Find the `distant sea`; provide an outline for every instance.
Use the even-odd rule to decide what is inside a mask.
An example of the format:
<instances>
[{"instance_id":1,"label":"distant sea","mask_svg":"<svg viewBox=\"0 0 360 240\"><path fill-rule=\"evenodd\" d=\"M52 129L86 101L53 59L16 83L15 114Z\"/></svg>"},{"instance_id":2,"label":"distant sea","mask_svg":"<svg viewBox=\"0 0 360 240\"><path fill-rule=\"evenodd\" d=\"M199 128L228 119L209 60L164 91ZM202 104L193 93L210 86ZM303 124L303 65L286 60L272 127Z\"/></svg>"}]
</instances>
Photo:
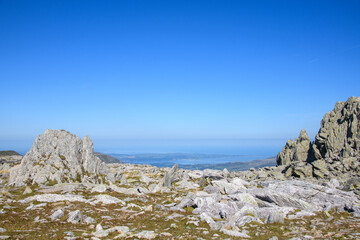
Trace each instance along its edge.
<instances>
[{"instance_id":1,"label":"distant sea","mask_svg":"<svg viewBox=\"0 0 360 240\"><path fill-rule=\"evenodd\" d=\"M141 164L145 164L162 167L170 166L176 163L180 165L211 164L215 164L233 162L242 162L273 157L277 155L282 149L286 141L282 139L261 140L257 139L242 140L230 140L158 140L154 141L144 140L120 141L104 143L95 150L118 158L125 163Z\"/></svg>"},{"instance_id":2,"label":"distant sea","mask_svg":"<svg viewBox=\"0 0 360 240\"><path fill-rule=\"evenodd\" d=\"M99 139L93 138L95 151L119 157L119 155L127 155L131 157L123 157L121 160L126 163L143 164L148 164L156 166L168 166L176 163L180 165L205 164L215 164L231 162L242 162L271 157L276 156L282 149L287 139L210 139L202 140L204 139L162 140L123 140ZM24 155L31 147L33 140L29 140L25 142L13 141L0 142L1 150L14 150ZM175 153L187 153L182 157L178 157ZM200 154L196 159L191 154ZM160 158L158 154L164 154Z\"/></svg>"},{"instance_id":3,"label":"distant sea","mask_svg":"<svg viewBox=\"0 0 360 240\"><path fill-rule=\"evenodd\" d=\"M254 155L234 155L212 154L202 154L180 153L170 153L164 154L149 153L145 154L109 154L115 157L124 163L138 164L142 164L155 166L160 167L170 167L176 164L184 168L189 168L194 167L198 165L209 165L230 163L239 162L244 162L258 159L262 159L266 157Z\"/></svg>"}]
</instances>

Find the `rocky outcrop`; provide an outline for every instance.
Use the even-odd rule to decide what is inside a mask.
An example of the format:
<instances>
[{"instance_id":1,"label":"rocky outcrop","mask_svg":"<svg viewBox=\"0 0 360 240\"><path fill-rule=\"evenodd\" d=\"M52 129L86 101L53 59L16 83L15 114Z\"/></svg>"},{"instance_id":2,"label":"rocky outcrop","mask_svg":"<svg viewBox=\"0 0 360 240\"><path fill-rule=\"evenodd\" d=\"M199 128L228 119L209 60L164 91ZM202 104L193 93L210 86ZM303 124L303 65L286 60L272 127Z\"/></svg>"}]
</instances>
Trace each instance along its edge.
<instances>
[{"instance_id":1,"label":"rocky outcrop","mask_svg":"<svg viewBox=\"0 0 360 240\"><path fill-rule=\"evenodd\" d=\"M321 122L321 127L312 144L304 129L301 132L299 138L295 141L289 140L281 152L277 155L277 166L284 166L284 171L286 178L291 176L303 178L307 177L326 178L331 178L335 177L347 180L357 176L360 170L360 98L351 97L345 102L337 102L333 110L325 114Z\"/></svg>"},{"instance_id":2,"label":"rocky outcrop","mask_svg":"<svg viewBox=\"0 0 360 240\"><path fill-rule=\"evenodd\" d=\"M337 102L334 109L326 114L321 122L321 126L320 130L316 136L313 146L316 159L329 158L337 159L337 158L360 157L360 151L360 97L351 97L345 102Z\"/></svg>"},{"instance_id":3,"label":"rocky outcrop","mask_svg":"<svg viewBox=\"0 0 360 240\"><path fill-rule=\"evenodd\" d=\"M107 166L101 162L99 158L94 155L92 140L87 136L82 140L77 136L66 131L62 130L46 130L42 135L38 136L29 152L24 157L19 165L11 169L9 183L18 186L29 184L50 184L68 182L97 182L102 181L102 177L108 172Z\"/></svg>"},{"instance_id":4,"label":"rocky outcrop","mask_svg":"<svg viewBox=\"0 0 360 240\"><path fill-rule=\"evenodd\" d=\"M300 133L299 137L294 141L290 139L286 144L283 149L282 152L279 153L277 157L277 164L280 165L287 165L294 161L306 162L309 157L311 146L311 142L309 137L305 129L302 129Z\"/></svg>"}]
</instances>

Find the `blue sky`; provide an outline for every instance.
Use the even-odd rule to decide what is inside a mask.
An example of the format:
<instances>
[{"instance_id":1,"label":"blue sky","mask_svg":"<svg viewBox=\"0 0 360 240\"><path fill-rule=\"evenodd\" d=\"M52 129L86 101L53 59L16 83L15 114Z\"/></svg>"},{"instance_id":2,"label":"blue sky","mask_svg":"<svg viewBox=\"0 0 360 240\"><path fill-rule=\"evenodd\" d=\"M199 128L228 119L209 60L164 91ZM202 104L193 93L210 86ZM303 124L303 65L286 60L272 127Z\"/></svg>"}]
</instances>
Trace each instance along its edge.
<instances>
[{"instance_id":1,"label":"blue sky","mask_svg":"<svg viewBox=\"0 0 360 240\"><path fill-rule=\"evenodd\" d=\"M318 130L322 116L333 108L337 100L345 101L349 96L360 96L360 1L225 1L15 1L0 0L0 127L0 148L28 146L37 135L48 129L66 129L80 136L89 135L98 143L114 140L161 139L284 139L297 137L301 129L305 128L313 139Z\"/></svg>"}]
</instances>

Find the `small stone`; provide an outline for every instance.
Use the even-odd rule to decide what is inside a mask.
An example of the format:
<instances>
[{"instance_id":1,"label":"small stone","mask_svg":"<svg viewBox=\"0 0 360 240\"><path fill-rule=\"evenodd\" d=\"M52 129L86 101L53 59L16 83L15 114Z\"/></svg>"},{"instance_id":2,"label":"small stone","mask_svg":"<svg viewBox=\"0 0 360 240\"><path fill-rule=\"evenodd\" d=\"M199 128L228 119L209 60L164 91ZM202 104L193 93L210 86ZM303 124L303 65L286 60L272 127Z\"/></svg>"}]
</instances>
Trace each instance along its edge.
<instances>
[{"instance_id":1,"label":"small stone","mask_svg":"<svg viewBox=\"0 0 360 240\"><path fill-rule=\"evenodd\" d=\"M85 223L90 224L96 223L96 220L90 217L86 217L84 221Z\"/></svg>"},{"instance_id":2,"label":"small stone","mask_svg":"<svg viewBox=\"0 0 360 240\"><path fill-rule=\"evenodd\" d=\"M98 231L102 231L103 229L103 228L100 223L96 225L96 229L95 229L98 233Z\"/></svg>"},{"instance_id":3,"label":"small stone","mask_svg":"<svg viewBox=\"0 0 360 240\"><path fill-rule=\"evenodd\" d=\"M164 232L162 233L159 234L166 237L168 237L172 236L172 234L168 232Z\"/></svg>"},{"instance_id":4,"label":"small stone","mask_svg":"<svg viewBox=\"0 0 360 240\"><path fill-rule=\"evenodd\" d=\"M28 186L26 186L25 191L24 189L23 195L29 194L33 192L31 188Z\"/></svg>"},{"instance_id":5,"label":"small stone","mask_svg":"<svg viewBox=\"0 0 360 240\"><path fill-rule=\"evenodd\" d=\"M144 210L146 212L152 212L153 210L153 209L152 205L147 206Z\"/></svg>"},{"instance_id":6,"label":"small stone","mask_svg":"<svg viewBox=\"0 0 360 240\"><path fill-rule=\"evenodd\" d=\"M56 211L50 216L51 221L52 220L54 220L59 219L64 216L64 211L61 209L60 209Z\"/></svg>"},{"instance_id":7,"label":"small stone","mask_svg":"<svg viewBox=\"0 0 360 240\"><path fill-rule=\"evenodd\" d=\"M153 239L155 238L157 234L156 235L154 231L143 231L141 232L140 232L134 235L137 236L135 237L146 239Z\"/></svg>"},{"instance_id":8,"label":"small stone","mask_svg":"<svg viewBox=\"0 0 360 240\"><path fill-rule=\"evenodd\" d=\"M76 224L82 222L82 221L84 217L81 211L80 210L76 210L76 211L71 212L70 211L69 216L67 220L68 222Z\"/></svg>"}]
</instances>

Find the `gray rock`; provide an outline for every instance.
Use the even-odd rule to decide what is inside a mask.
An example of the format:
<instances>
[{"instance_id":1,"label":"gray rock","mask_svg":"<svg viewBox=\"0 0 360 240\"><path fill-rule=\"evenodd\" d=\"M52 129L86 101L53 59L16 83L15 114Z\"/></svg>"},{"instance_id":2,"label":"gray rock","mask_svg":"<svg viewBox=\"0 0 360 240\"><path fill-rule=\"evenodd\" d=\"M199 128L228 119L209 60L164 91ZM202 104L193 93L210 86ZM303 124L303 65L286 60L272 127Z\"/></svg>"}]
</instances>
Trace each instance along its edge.
<instances>
[{"instance_id":1,"label":"gray rock","mask_svg":"<svg viewBox=\"0 0 360 240\"><path fill-rule=\"evenodd\" d=\"M127 185L128 184L127 177L124 173L121 177L120 182L121 185Z\"/></svg>"},{"instance_id":2,"label":"gray rock","mask_svg":"<svg viewBox=\"0 0 360 240\"><path fill-rule=\"evenodd\" d=\"M315 149L319 152L317 159L329 157L331 158L338 157L342 157L359 156L360 130L359 124L360 114L360 98L351 97L345 102L337 102L333 110L325 114L325 115L321 123L321 127L315 139Z\"/></svg>"},{"instance_id":3,"label":"gray rock","mask_svg":"<svg viewBox=\"0 0 360 240\"><path fill-rule=\"evenodd\" d=\"M209 194L216 193L216 194L220 193L220 188L217 186L216 186L209 185L205 187L204 190L206 192L211 193Z\"/></svg>"},{"instance_id":4,"label":"gray rock","mask_svg":"<svg viewBox=\"0 0 360 240\"><path fill-rule=\"evenodd\" d=\"M104 230L103 229L102 225L100 223L96 225L96 228L95 228L97 232L100 231Z\"/></svg>"},{"instance_id":5,"label":"gray rock","mask_svg":"<svg viewBox=\"0 0 360 240\"><path fill-rule=\"evenodd\" d=\"M77 211L73 211L69 213L69 218L68 216L67 222L74 223L72 224L77 224L82 222L84 218L84 216L80 210L75 210Z\"/></svg>"},{"instance_id":6,"label":"gray rock","mask_svg":"<svg viewBox=\"0 0 360 240\"><path fill-rule=\"evenodd\" d=\"M277 166L287 166L283 172L286 177L296 177L303 178L314 177L324 179L332 179L334 176L340 179L346 180L359 174L360 170L360 98L351 97L345 102L337 102L333 110L325 114L322 120L320 129L315 138L314 143L311 143L308 136L304 130L301 131L299 138L294 141L289 140L277 157Z\"/></svg>"},{"instance_id":7,"label":"gray rock","mask_svg":"<svg viewBox=\"0 0 360 240\"><path fill-rule=\"evenodd\" d=\"M121 181L123 174L122 172L118 172L114 171L116 172L111 171L111 168L110 171L107 172L107 176L106 177L108 181L112 183L119 182Z\"/></svg>"},{"instance_id":8,"label":"gray rock","mask_svg":"<svg viewBox=\"0 0 360 240\"><path fill-rule=\"evenodd\" d=\"M299 136L295 141L289 140L284 147L282 151L278 154L277 159L277 164L280 165L287 165L294 161L304 162L308 159L311 146L311 143L309 138L308 135L304 129L302 129Z\"/></svg>"},{"instance_id":9,"label":"gray rock","mask_svg":"<svg viewBox=\"0 0 360 240\"><path fill-rule=\"evenodd\" d=\"M271 203L277 206L284 207L291 207L299 209L304 209L310 207L308 203L284 192L269 190L271 189L253 189L249 190L249 193L255 197L263 201Z\"/></svg>"},{"instance_id":10,"label":"gray rock","mask_svg":"<svg viewBox=\"0 0 360 240\"><path fill-rule=\"evenodd\" d=\"M230 236L242 238L250 238L250 236L244 232L241 232L233 230L229 230L222 228L220 231Z\"/></svg>"},{"instance_id":11,"label":"gray rock","mask_svg":"<svg viewBox=\"0 0 360 240\"><path fill-rule=\"evenodd\" d=\"M246 188L242 185L237 183L229 182L225 179L221 179L223 180L215 180L211 182L213 186L218 187L221 193L224 194L230 194L243 191Z\"/></svg>"},{"instance_id":12,"label":"gray rock","mask_svg":"<svg viewBox=\"0 0 360 240\"><path fill-rule=\"evenodd\" d=\"M96 227L96 233L95 231L92 235L98 238L101 238L106 237L111 233L116 232L120 234L116 237L125 237L128 232L130 231L128 227L126 226L118 226L114 227L104 230L100 224L99 223Z\"/></svg>"},{"instance_id":13,"label":"gray rock","mask_svg":"<svg viewBox=\"0 0 360 240\"><path fill-rule=\"evenodd\" d=\"M80 195L74 195L68 194L64 195L60 194L41 194L39 195L35 195L24 199L19 202L23 203L27 203L32 201L45 202L57 202L61 201L78 202L87 202L89 201L82 196Z\"/></svg>"},{"instance_id":14,"label":"gray rock","mask_svg":"<svg viewBox=\"0 0 360 240\"><path fill-rule=\"evenodd\" d=\"M224 175L229 173L228 171L224 173L224 171L209 169L205 169L203 173L203 175L205 179L207 178L213 180L217 180L224 179Z\"/></svg>"},{"instance_id":15,"label":"gray rock","mask_svg":"<svg viewBox=\"0 0 360 240\"><path fill-rule=\"evenodd\" d=\"M37 137L31 149L24 157L19 165L11 169L9 183L16 186L20 186L28 184L38 184L55 183L83 181L85 178L87 181L98 182L97 174L105 174L108 170L107 166L101 162L99 158L94 155L93 148L93 141L87 136L82 140L78 137L64 130L46 130L43 134Z\"/></svg>"},{"instance_id":16,"label":"gray rock","mask_svg":"<svg viewBox=\"0 0 360 240\"><path fill-rule=\"evenodd\" d=\"M270 224L273 223L284 223L284 216L283 212L273 211L269 213L269 215L265 222L266 223Z\"/></svg>"},{"instance_id":17,"label":"gray rock","mask_svg":"<svg viewBox=\"0 0 360 240\"><path fill-rule=\"evenodd\" d=\"M125 202L115 197L109 195L101 194L100 194L95 196L93 201L90 203L95 204L101 203L104 204L119 204L119 203L124 206L125 204L126 206Z\"/></svg>"},{"instance_id":18,"label":"gray rock","mask_svg":"<svg viewBox=\"0 0 360 240\"><path fill-rule=\"evenodd\" d=\"M26 186L25 191L24 189L23 195L29 194L33 192L29 186Z\"/></svg>"},{"instance_id":19,"label":"gray rock","mask_svg":"<svg viewBox=\"0 0 360 240\"><path fill-rule=\"evenodd\" d=\"M155 181L144 174L142 172L141 174L140 181L146 184L147 185L152 182Z\"/></svg>"},{"instance_id":20,"label":"gray rock","mask_svg":"<svg viewBox=\"0 0 360 240\"><path fill-rule=\"evenodd\" d=\"M102 184L98 184L94 186L91 190L91 192L95 192L102 193L110 190L110 187L106 185Z\"/></svg>"},{"instance_id":21,"label":"gray rock","mask_svg":"<svg viewBox=\"0 0 360 240\"><path fill-rule=\"evenodd\" d=\"M156 238L157 234L153 231L142 231L134 235L136 237L142 239L152 239Z\"/></svg>"},{"instance_id":22,"label":"gray rock","mask_svg":"<svg viewBox=\"0 0 360 240\"><path fill-rule=\"evenodd\" d=\"M187 181L188 180L183 180L181 181L176 183L177 187L177 189L183 189L187 190L192 189L196 189L200 187L199 185L193 182Z\"/></svg>"},{"instance_id":23,"label":"gray rock","mask_svg":"<svg viewBox=\"0 0 360 240\"><path fill-rule=\"evenodd\" d=\"M163 180L162 186L165 187L171 187L173 182L174 182L176 176L176 172L178 168L178 164L175 164L171 169L169 172L166 172Z\"/></svg>"},{"instance_id":24,"label":"gray rock","mask_svg":"<svg viewBox=\"0 0 360 240\"><path fill-rule=\"evenodd\" d=\"M209 225L212 230L219 230L221 227L222 226L218 224L220 223L216 223L207 213L204 213L200 214L200 217L202 221L206 221Z\"/></svg>"},{"instance_id":25,"label":"gray rock","mask_svg":"<svg viewBox=\"0 0 360 240\"><path fill-rule=\"evenodd\" d=\"M96 220L91 217L86 217L84 221L84 222L88 224L92 224L96 223Z\"/></svg>"},{"instance_id":26,"label":"gray rock","mask_svg":"<svg viewBox=\"0 0 360 240\"><path fill-rule=\"evenodd\" d=\"M56 211L50 216L51 221L52 220L54 220L59 219L64 216L64 211L61 209L60 209Z\"/></svg>"},{"instance_id":27,"label":"gray rock","mask_svg":"<svg viewBox=\"0 0 360 240\"><path fill-rule=\"evenodd\" d=\"M46 206L48 204L46 203L39 204L33 205L31 202L31 205L24 210L32 210L39 209L40 207L40 209Z\"/></svg>"}]
</instances>

